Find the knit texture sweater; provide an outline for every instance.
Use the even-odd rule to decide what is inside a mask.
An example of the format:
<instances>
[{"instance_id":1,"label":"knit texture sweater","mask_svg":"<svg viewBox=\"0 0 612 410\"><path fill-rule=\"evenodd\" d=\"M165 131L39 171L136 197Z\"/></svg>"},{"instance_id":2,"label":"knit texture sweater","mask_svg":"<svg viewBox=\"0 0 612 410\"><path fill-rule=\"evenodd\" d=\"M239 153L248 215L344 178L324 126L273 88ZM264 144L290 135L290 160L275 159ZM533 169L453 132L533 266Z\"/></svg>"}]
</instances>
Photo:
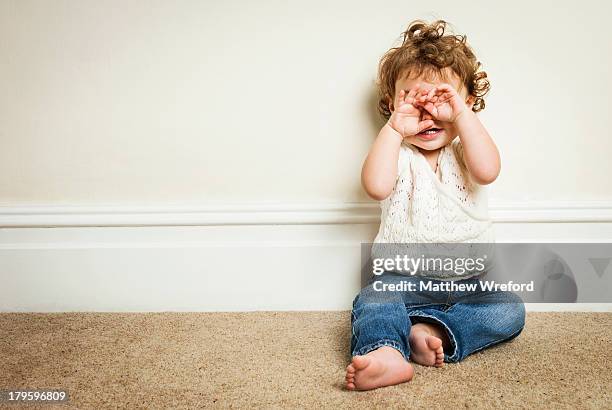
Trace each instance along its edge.
<instances>
[{"instance_id":1,"label":"knit texture sweater","mask_svg":"<svg viewBox=\"0 0 612 410\"><path fill-rule=\"evenodd\" d=\"M381 202L381 222L379 231L374 241L373 254L376 255L377 244L391 243L408 245L412 243L494 243L493 225L488 215L486 188L472 181L464 160L463 149L458 137L450 143L442 148L438 157L437 173L433 171L427 160L416 146L403 142L400 148L398 163L398 175L394 189L390 196ZM476 275L472 272L468 272L464 275L450 275L428 272L426 276L438 279L456 280ZM466 249L463 245L461 253Z\"/></svg>"}]
</instances>

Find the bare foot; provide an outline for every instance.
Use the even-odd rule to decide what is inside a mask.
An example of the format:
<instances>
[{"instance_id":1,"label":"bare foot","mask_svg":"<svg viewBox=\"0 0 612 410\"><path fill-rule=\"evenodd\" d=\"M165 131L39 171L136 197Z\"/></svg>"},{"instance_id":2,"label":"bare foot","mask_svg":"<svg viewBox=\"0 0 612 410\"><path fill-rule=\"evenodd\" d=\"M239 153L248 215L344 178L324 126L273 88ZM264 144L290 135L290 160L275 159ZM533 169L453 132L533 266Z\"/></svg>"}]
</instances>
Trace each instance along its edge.
<instances>
[{"instance_id":1,"label":"bare foot","mask_svg":"<svg viewBox=\"0 0 612 410\"><path fill-rule=\"evenodd\" d=\"M442 367L444 364L444 353L442 340L436 336L436 332L431 327L431 325L424 323L417 323L412 325L409 337L409 341L411 352L410 359L422 365L429 366Z\"/></svg>"},{"instance_id":2,"label":"bare foot","mask_svg":"<svg viewBox=\"0 0 612 410\"><path fill-rule=\"evenodd\" d=\"M414 372L413 367L404 357L399 351L391 347L383 346L362 356L353 356L351 363L347 366L346 379L346 387L350 390L368 390L397 384L409 381L412 379Z\"/></svg>"}]
</instances>

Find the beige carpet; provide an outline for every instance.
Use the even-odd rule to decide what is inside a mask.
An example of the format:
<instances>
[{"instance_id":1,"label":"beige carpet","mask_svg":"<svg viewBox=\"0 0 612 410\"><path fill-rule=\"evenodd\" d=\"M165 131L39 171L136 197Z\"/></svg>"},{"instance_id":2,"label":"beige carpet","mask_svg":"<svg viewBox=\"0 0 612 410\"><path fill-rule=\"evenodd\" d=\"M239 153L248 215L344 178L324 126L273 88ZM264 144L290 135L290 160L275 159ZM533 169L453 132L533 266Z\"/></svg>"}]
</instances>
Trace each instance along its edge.
<instances>
[{"instance_id":1,"label":"beige carpet","mask_svg":"<svg viewBox=\"0 0 612 410\"><path fill-rule=\"evenodd\" d=\"M253 407L264 408L502 408L612 408L612 368L611 363L612 313L529 313L525 330L518 338L471 356L459 364L448 364L442 369L415 366L416 376L410 383L368 392L350 392L343 389L344 370L348 360L349 330L349 312L273 312L269 313L139 313L0 314L0 389L27 388L61 388L69 391L71 407L86 408L114 407L137 408Z\"/></svg>"}]
</instances>

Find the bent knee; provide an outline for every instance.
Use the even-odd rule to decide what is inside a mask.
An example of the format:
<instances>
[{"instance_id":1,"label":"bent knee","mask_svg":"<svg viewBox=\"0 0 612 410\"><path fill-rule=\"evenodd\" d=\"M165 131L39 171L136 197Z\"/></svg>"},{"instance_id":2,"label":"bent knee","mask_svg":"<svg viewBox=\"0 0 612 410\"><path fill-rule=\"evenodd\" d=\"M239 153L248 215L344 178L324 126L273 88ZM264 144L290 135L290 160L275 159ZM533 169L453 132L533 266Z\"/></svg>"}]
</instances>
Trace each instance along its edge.
<instances>
[{"instance_id":1,"label":"bent knee","mask_svg":"<svg viewBox=\"0 0 612 410\"><path fill-rule=\"evenodd\" d=\"M382 291L377 289L370 284L362 289L358 295L354 298L353 303L353 309L357 308L366 304L396 304L403 303L402 295L398 292L390 291Z\"/></svg>"},{"instance_id":2,"label":"bent knee","mask_svg":"<svg viewBox=\"0 0 612 410\"><path fill-rule=\"evenodd\" d=\"M506 336L511 337L519 334L525 326L526 313L523 301L517 296L513 294L503 295L503 300L497 298L497 302L492 305L488 316L490 325L498 332Z\"/></svg>"},{"instance_id":3,"label":"bent knee","mask_svg":"<svg viewBox=\"0 0 612 410\"><path fill-rule=\"evenodd\" d=\"M499 326L509 336L516 336L522 331L525 325L526 313L524 304L519 297L519 301L516 301L505 303L499 308L502 309Z\"/></svg>"}]
</instances>

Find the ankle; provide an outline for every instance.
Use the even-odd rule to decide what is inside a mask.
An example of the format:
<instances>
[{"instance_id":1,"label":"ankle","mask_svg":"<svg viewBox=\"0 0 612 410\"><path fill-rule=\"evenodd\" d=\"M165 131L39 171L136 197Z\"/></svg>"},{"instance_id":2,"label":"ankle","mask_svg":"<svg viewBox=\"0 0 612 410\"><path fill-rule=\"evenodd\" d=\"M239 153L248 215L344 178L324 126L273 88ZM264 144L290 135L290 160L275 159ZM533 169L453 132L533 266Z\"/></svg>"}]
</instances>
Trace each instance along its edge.
<instances>
[{"instance_id":1,"label":"ankle","mask_svg":"<svg viewBox=\"0 0 612 410\"><path fill-rule=\"evenodd\" d=\"M412 335L412 331L419 332L423 331L430 335L436 336L437 337L436 333L434 331L433 326L427 323L419 322L420 323L413 324L411 328L411 333Z\"/></svg>"},{"instance_id":2,"label":"ankle","mask_svg":"<svg viewBox=\"0 0 612 410\"><path fill-rule=\"evenodd\" d=\"M382 346L367 354L375 357L380 356L391 357L403 360L405 360L404 356L400 351L393 347L389 346Z\"/></svg>"}]
</instances>

